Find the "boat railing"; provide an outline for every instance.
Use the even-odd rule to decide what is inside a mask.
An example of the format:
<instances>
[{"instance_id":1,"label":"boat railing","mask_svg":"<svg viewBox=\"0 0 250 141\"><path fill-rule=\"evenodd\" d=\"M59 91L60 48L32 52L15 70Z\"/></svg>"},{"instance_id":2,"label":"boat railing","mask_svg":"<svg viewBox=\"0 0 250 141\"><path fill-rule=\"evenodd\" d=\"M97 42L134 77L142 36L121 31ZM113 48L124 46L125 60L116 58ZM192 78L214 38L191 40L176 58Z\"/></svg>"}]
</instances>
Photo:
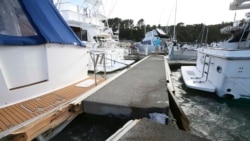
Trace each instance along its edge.
<instances>
[{"instance_id":1,"label":"boat railing","mask_svg":"<svg viewBox=\"0 0 250 141\"><path fill-rule=\"evenodd\" d=\"M244 28L244 30L242 32L241 37L238 43L237 49L238 49L242 48L240 47L240 43L243 41L246 41L246 39L249 34L249 28L250 22L248 21ZM248 47L248 46L247 45L247 47ZM246 48L246 47L245 46L245 48Z\"/></svg>"},{"instance_id":2,"label":"boat railing","mask_svg":"<svg viewBox=\"0 0 250 141\"><path fill-rule=\"evenodd\" d=\"M86 12L83 7L79 6L79 5L68 2L59 2L61 3L57 3L55 4L58 10L61 11L71 11L83 14L85 13L86 15Z\"/></svg>"},{"instance_id":3,"label":"boat railing","mask_svg":"<svg viewBox=\"0 0 250 141\"><path fill-rule=\"evenodd\" d=\"M59 11L66 21L77 21L83 23L87 23L99 26L104 26L104 25L98 17L101 17L98 13L94 12L87 12L89 11L87 7L86 8L69 2L60 2L62 3L57 3L56 6Z\"/></svg>"},{"instance_id":4,"label":"boat railing","mask_svg":"<svg viewBox=\"0 0 250 141\"><path fill-rule=\"evenodd\" d=\"M90 53L90 57L94 65L94 71L95 81L95 85L97 85L97 78L96 76L98 72L97 65L99 61L103 63L104 73L104 77L106 80L106 59L105 55L106 55L105 51L93 50L91 50ZM100 59L102 60L99 60Z\"/></svg>"}]
</instances>

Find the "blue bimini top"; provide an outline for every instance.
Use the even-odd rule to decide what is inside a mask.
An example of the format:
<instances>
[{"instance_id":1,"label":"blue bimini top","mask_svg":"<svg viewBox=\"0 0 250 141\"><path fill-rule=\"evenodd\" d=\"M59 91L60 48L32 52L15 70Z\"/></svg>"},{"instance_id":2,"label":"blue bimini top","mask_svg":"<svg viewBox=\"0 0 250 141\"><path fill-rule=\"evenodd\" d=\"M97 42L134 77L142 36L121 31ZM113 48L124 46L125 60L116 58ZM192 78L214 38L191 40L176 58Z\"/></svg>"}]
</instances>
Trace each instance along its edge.
<instances>
[{"instance_id":1,"label":"blue bimini top","mask_svg":"<svg viewBox=\"0 0 250 141\"><path fill-rule=\"evenodd\" d=\"M0 0L0 45L32 45L48 43L71 44L82 46L85 46L75 34L67 24L54 5L52 0Z\"/></svg>"}]
</instances>

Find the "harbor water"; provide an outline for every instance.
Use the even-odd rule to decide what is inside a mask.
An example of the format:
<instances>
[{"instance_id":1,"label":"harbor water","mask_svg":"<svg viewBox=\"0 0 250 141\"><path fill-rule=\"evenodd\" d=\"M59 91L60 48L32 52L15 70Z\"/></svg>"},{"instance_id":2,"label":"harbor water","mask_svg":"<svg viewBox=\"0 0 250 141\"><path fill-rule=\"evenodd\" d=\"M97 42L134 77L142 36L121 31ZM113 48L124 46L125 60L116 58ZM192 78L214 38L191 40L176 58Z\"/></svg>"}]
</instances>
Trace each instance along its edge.
<instances>
[{"instance_id":1,"label":"harbor water","mask_svg":"<svg viewBox=\"0 0 250 141\"><path fill-rule=\"evenodd\" d=\"M215 141L245 141L250 140L250 108L249 110L250 105L250 101L244 100L227 100L220 98L214 93L204 92L187 88L184 83L181 76L180 68L173 68L172 71L172 80L175 88L176 94L176 98L189 120L190 124L191 133L195 134L202 137Z\"/></svg>"},{"instance_id":2,"label":"harbor water","mask_svg":"<svg viewBox=\"0 0 250 141\"><path fill-rule=\"evenodd\" d=\"M113 134L127 122L128 120L111 116L112 115L105 116L101 116L86 114L80 114L77 118L72 121L67 127L56 136L52 139L49 141L103 141L105 140Z\"/></svg>"}]
</instances>

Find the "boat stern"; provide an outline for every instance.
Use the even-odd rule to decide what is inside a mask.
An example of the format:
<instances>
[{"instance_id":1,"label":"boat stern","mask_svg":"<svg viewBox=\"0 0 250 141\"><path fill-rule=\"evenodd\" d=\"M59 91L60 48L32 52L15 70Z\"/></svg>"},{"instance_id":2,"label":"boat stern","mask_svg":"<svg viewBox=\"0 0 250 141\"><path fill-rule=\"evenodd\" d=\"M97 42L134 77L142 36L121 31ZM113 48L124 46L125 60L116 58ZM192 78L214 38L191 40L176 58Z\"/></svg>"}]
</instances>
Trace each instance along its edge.
<instances>
[{"instance_id":1,"label":"boat stern","mask_svg":"<svg viewBox=\"0 0 250 141\"><path fill-rule=\"evenodd\" d=\"M189 88L205 91L210 92L215 92L216 88L208 79L207 81L205 76L202 77L202 73L194 66L182 66L181 68L181 72L183 80L186 86Z\"/></svg>"}]
</instances>

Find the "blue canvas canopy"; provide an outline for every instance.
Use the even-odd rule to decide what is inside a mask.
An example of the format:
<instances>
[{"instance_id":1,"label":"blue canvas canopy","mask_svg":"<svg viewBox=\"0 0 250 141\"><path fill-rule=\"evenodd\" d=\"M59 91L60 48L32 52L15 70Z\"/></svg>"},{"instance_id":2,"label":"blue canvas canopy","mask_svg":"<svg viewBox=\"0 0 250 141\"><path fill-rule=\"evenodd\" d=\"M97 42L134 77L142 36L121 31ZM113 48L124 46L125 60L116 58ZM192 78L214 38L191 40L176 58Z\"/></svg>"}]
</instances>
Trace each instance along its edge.
<instances>
[{"instance_id":1,"label":"blue canvas canopy","mask_svg":"<svg viewBox=\"0 0 250 141\"><path fill-rule=\"evenodd\" d=\"M84 46L80 40L73 32L64 20L54 5L52 0L1 0L0 3L0 45L30 45L48 43L73 44Z\"/></svg>"}]
</instances>

